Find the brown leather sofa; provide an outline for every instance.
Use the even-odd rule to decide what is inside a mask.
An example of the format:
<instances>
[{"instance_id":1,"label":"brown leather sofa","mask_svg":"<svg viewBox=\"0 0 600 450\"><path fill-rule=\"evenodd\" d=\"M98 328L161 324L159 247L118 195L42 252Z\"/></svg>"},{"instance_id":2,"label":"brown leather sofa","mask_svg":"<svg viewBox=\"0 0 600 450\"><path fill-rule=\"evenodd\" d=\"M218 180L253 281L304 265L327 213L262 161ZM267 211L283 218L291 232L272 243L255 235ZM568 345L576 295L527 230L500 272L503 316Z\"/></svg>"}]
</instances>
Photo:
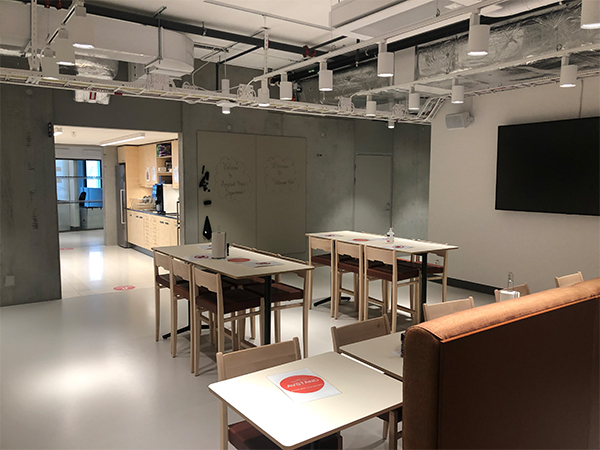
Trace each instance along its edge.
<instances>
[{"instance_id":1,"label":"brown leather sofa","mask_svg":"<svg viewBox=\"0 0 600 450\"><path fill-rule=\"evenodd\" d=\"M568 287L553 289L517 299L491 304L432 320L409 328L405 337L403 429L403 449L579 449L600 447L599 426L599 316L600 278Z\"/></svg>"}]
</instances>

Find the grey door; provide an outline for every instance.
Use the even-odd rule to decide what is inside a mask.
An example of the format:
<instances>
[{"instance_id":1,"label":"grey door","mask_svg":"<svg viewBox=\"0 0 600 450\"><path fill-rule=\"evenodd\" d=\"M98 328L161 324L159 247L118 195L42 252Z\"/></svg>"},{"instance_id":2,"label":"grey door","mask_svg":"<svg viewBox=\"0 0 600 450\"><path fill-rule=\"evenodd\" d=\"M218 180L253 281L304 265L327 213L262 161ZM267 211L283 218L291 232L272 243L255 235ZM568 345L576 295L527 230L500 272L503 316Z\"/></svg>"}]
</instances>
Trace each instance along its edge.
<instances>
[{"instance_id":1,"label":"grey door","mask_svg":"<svg viewBox=\"0 0 600 450\"><path fill-rule=\"evenodd\" d=\"M355 160L355 191L354 230L381 234L385 234L391 226L392 172L392 155L385 155L358 154Z\"/></svg>"},{"instance_id":2,"label":"grey door","mask_svg":"<svg viewBox=\"0 0 600 450\"><path fill-rule=\"evenodd\" d=\"M116 173L117 213L117 242L120 247L129 247L127 232L126 190L125 175L125 164L121 163L116 166Z\"/></svg>"}]
</instances>

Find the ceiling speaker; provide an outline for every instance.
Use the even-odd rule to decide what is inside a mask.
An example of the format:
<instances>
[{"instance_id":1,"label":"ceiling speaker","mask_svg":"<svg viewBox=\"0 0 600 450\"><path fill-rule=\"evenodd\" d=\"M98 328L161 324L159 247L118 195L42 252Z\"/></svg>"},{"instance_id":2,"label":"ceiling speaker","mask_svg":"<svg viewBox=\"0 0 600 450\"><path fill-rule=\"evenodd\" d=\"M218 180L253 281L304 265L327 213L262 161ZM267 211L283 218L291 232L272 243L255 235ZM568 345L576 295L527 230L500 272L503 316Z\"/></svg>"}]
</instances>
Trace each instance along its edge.
<instances>
[{"instance_id":1,"label":"ceiling speaker","mask_svg":"<svg viewBox=\"0 0 600 450\"><path fill-rule=\"evenodd\" d=\"M462 129L466 128L469 124L473 122L474 118L467 112L462 113L446 115L445 119L446 121L446 125L448 129Z\"/></svg>"}]
</instances>

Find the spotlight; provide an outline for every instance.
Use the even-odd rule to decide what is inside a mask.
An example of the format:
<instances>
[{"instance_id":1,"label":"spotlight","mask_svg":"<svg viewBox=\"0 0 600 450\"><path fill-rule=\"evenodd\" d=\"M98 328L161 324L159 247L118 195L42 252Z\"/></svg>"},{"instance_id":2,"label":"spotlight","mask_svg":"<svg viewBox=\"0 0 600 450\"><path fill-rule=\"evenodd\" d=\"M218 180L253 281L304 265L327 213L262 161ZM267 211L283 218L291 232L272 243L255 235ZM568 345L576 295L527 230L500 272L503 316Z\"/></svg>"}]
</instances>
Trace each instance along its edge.
<instances>
[{"instance_id":1,"label":"spotlight","mask_svg":"<svg viewBox=\"0 0 600 450\"><path fill-rule=\"evenodd\" d=\"M222 113L225 114L230 114L230 108L231 107L223 105L225 106L222 106Z\"/></svg>"},{"instance_id":2,"label":"spotlight","mask_svg":"<svg viewBox=\"0 0 600 450\"><path fill-rule=\"evenodd\" d=\"M292 82L289 82L287 73L281 75L280 88L280 100L292 100L293 96Z\"/></svg>"},{"instance_id":3,"label":"spotlight","mask_svg":"<svg viewBox=\"0 0 600 450\"><path fill-rule=\"evenodd\" d=\"M581 21L581 28L586 29L595 29L600 28L600 1L596 0L582 0Z\"/></svg>"},{"instance_id":4,"label":"spotlight","mask_svg":"<svg viewBox=\"0 0 600 450\"><path fill-rule=\"evenodd\" d=\"M387 46L385 41L379 42L379 47L377 67L378 77L392 77L394 73L394 54L390 52L387 52Z\"/></svg>"},{"instance_id":5,"label":"spotlight","mask_svg":"<svg viewBox=\"0 0 600 450\"><path fill-rule=\"evenodd\" d=\"M420 95L417 91L416 93L414 87L413 88L412 86L409 94L408 109L411 111L418 111L420 108Z\"/></svg>"},{"instance_id":6,"label":"spotlight","mask_svg":"<svg viewBox=\"0 0 600 450\"><path fill-rule=\"evenodd\" d=\"M377 106L376 101L372 101L372 96L368 95L370 96L367 96L366 109L366 116L373 117L376 115Z\"/></svg>"},{"instance_id":7,"label":"spotlight","mask_svg":"<svg viewBox=\"0 0 600 450\"><path fill-rule=\"evenodd\" d=\"M267 79L263 79L261 82L261 87L258 91L258 105L261 107L266 107L270 105L270 101L268 83Z\"/></svg>"},{"instance_id":8,"label":"spotlight","mask_svg":"<svg viewBox=\"0 0 600 450\"><path fill-rule=\"evenodd\" d=\"M332 70L327 70L327 62L320 62L319 79L319 91L333 91L333 74Z\"/></svg>"},{"instance_id":9,"label":"spotlight","mask_svg":"<svg viewBox=\"0 0 600 450\"><path fill-rule=\"evenodd\" d=\"M577 73L578 69L577 65L569 65L569 56L563 56L561 62L560 83L560 87L564 88L575 87L576 85Z\"/></svg>"},{"instance_id":10,"label":"spotlight","mask_svg":"<svg viewBox=\"0 0 600 450\"><path fill-rule=\"evenodd\" d=\"M55 53L50 47L46 47L43 51L41 60L42 70L42 77L49 79L58 79L59 73L59 68L56 62Z\"/></svg>"},{"instance_id":11,"label":"spotlight","mask_svg":"<svg viewBox=\"0 0 600 450\"><path fill-rule=\"evenodd\" d=\"M388 118L388 121L387 125L389 129L394 129L395 127L395 123L394 119L390 118L389 120Z\"/></svg>"},{"instance_id":12,"label":"spotlight","mask_svg":"<svg viewBox=\"0 0 600 450\"><path fill-rule=\"evenodd\" d=\"M490 25L480 25L480 15L477 11L471 14L470 25L467 50L468 48L468 55L473 56L484 56L488 54L490 27Z\"/></svg>"},{"instance_id":13,"label":"spotlight","mask_svg":"<svg viewBox=\"0 0 600 450\"><path fill-rule=\"evenodd\" d=\"M228 94L230 90L230 80L226 78L222 78L224 79L221 79L221 92L224 93Z\"/></svg>"},{"instance_id":14,"label":"spotlight","mask_svg":"<svg viewBox=\"0 0 600 450\"><path fill-rule=\"evenodd\" d=\"M451 103L456 104L460 104L464 103L464 86L458 84L457 80L455 79L454 78L452 89L452 94Z\"/></svg>"}]
</instances>

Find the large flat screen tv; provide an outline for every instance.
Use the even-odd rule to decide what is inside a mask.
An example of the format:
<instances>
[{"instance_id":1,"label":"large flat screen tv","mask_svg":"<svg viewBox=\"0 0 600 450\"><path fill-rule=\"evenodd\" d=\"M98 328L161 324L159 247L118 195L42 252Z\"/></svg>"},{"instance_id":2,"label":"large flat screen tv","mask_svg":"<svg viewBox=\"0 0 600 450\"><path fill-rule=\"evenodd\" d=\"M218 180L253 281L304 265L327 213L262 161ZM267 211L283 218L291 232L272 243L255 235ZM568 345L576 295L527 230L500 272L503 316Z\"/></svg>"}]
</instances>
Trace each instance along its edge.
<instances>
[{"instance_id":1,"label":"large flat screen tv","mask_svg":"<svg viewBox=\"0 0 600 450\"><path fill-rule=\"evenodd\" d=\"M600 117L589 118L503 126L498 127L497 171L496 182L496 210L504 210L600 216Z\"/></svg>"}]
</instances>

